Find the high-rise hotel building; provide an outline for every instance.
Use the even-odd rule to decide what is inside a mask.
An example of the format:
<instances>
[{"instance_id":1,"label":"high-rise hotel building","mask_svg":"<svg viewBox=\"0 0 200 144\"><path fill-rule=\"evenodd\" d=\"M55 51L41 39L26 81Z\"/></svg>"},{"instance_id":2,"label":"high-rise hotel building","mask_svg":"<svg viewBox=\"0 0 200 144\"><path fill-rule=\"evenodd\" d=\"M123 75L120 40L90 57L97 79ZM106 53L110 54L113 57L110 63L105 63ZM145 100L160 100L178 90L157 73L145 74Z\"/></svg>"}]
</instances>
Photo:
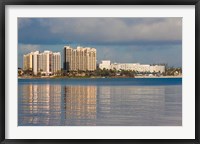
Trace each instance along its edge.
<instances>
[{"instance_id":1,"label":"high-rise hotel building","mask_svg":"<svg viewBox=\"0 0 200 144\"><path fill-rule=\"evenodd\" d=\"M44 51L43 53L39 53L39 51L35 51L37 52L32 52L25 55L24 54L23 61L23 69L26 70L32 70L33 74L36 75L40 72L41 73L46 74L44 75L57 74L55 73L61 70L61 54L58 52L52 53L54 52L48 51Z\"/></svg>"},{"instance_id":2,"label":"high-rise hotel building","mask_svg":"<svg viewBox=\"0 0 200 144\"><path fill-rule=\"evenodd\" d=\"M64 70L71 71L77 71L79 70L84 71L89 70L87 71L92 71L96 70L96 50L95 48L83 47L78 46L77 49L74 49L69 46L65 46L64 49Z\"/></svg>"},{"instance_id":3,"label":"high-rise hotel building","mask_svg":"<svg viewBox=\"0 0 200 144\"><path fill-rule=\"evenodd\" d=\"M23 55L23 70L30 70L34 72L32 73L36 73L37 71L37 56L39 53L39 51L34 51L36 52L33 52Z\"/></svg>"}]
</instances>

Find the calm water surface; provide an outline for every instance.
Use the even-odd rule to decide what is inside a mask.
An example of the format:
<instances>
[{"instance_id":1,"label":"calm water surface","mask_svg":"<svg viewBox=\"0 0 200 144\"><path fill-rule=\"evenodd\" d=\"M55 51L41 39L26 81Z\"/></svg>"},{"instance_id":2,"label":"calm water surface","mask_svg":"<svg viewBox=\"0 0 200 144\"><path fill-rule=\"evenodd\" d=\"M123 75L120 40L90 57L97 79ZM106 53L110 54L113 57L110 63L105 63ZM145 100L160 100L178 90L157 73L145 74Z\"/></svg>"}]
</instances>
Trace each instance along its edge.
<instances>
[{"instance_id":1,"label":"calm water surface","mask_svg":"<svg viewBox=\"0 0 200 144\"><path fill-rule=\"evenodd\" d=\"M144 79L134 79L130 78L118 79L104 79L18 79L18 125L21 126L182 126L182 78L175 78L169 79L165 78L151 79L152 78Z\"/></svg>"}]
</instances>

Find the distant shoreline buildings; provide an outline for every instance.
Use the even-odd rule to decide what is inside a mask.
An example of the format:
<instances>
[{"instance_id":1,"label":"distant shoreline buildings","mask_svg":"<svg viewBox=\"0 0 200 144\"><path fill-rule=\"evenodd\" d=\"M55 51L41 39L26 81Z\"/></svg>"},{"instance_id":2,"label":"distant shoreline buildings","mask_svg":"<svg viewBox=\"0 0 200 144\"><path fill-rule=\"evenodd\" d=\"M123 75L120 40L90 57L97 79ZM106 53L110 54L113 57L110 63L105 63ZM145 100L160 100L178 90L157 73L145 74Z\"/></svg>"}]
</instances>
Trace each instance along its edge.
<instances>
[{"instance_id":1,"label":"distant shoreline buildings","mask_svg":"<svg viewBox=\"0 0 200 144\"><path fill-rule=\"evenodd\" d=\"M23 70L26 71L31 71L33 75L56 75L61 73L61 56L60 52L56 52L48 51L47 50L41 53L38 51L28 53L23 56ZM69 46L64 46L63 61L63 70L65 70L65 72L82 71L84 72L89 71L91 72L96 70L97 69L97 65L96 61L97 57L97 52L95 48L86 47L82 47L78 46L77 48L73 48ZM165 65L154 65L135 63L113 63L112 64L110 60L102 60L102 61L99 65L99 69L115 70L119 71L124 70L129 70L137 72L161 73L165 73Z\"/></svg>"},{"instance_id":2,"label":"distant shoreline buildings","mask_svg":"<svg viewBox=\"0 0 200 144\"><path fill-rule=\"evenodd\" d=\"M96 70L96 50L95 48L85 47L81 47L79 46L75 49L69 46L64 46L64 67L63 65L64 70L71 71L92 71Z\"/></svg>"},{"instance_id":3,"label":"distant shoreline buildings","mask_svg":"<svg viewBox=\"0 0 200 144\"><path fill-rule=\"evenodd\" d=\"M111 61L109 60L104 60L100 63L102 64L99 64L99 68L103 70L103 69L114 70L120 71L121 70L130 70L138 72L147 72L154 73L152 72L160 73L164 73L165 71L165 66L163 65L151 65L147 64L133 63L111 63Z\"/></svg>"},{"instance_id":4,"label":"distant shoreline buildings","mask_svg":"<svg viewBox=\"0 0 200 144\"><path fill-rule=\"evenodd\" d=\"M48 75L54 75L59 71L61 71L61 56L60 52L45 51L41 53L38 52L40 51L36 51L24 55L23 58L23 70L26 71L28 70L33 72L33 75L43 74Z\"/></svg>"}]
</instances>

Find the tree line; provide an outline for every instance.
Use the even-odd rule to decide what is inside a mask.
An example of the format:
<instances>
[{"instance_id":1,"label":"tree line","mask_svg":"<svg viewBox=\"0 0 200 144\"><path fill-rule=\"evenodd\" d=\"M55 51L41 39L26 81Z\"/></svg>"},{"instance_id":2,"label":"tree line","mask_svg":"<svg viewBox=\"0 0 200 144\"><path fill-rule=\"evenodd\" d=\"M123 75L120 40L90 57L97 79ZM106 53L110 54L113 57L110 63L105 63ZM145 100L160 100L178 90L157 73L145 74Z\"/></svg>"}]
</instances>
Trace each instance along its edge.
<instances>
[{"instance_id":1,"label":"tree line","mask_svg":"<svg viewBox=\"0 0 200 144\"><path fill-rule=\"evenodd\" d=\"M148 74L159 75L168 76L181 75L182 73L182 68L168 67L167 66L164 73L154 72L140 72L132 70L119 70L113 69L115 70L109 69L102 69L98 68L94 71L87 71L89 70L83 71L79 70L75 71L67 71L62 69L54 73L53 75L60 76L69 76L73 77L78 76L85 76L89 77L93 76L108 77L124 76L125 77L135 77L137 75L150 75ZM28 76L34 76L32 71L31 69L22 71L19 71L20 67L18 70L18 75L21 76L25 75ZM41 72L41 71L35 76L41 76L46 75Z\"/></svg>"}]
</instances>

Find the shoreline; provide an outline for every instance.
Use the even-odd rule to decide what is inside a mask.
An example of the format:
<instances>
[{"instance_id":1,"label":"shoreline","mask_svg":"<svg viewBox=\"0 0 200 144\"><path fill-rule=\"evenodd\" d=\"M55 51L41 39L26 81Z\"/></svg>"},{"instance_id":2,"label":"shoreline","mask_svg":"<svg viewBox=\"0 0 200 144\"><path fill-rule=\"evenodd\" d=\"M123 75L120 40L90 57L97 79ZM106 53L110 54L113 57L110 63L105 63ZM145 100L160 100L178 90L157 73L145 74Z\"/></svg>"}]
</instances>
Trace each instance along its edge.
<instances>
[{"instance_id":1,"label":"shoreline","mask_svg":"<svg viewBox=\"0 0 200 144\"><path fill-rule=\"evenodd\" d=\"M182 78L182 76L158 76L160 77L156 76L143 76L127 77L62 77L64 76L59 77L51 76L37 77L33 77L29 76L31 77L18 77L18 79L107 79L111 78L115 79L122 78L133 78L131 79L137 78L135 79L142 78L157 78L155 79L160 78Z\"/></svg>"},{"instance_id":2,"label":"shoreline","mask_svg":"<svg viewBox=\"0 0 200 144\"><path fill-rule=\"evenodd\" d=\"M182 76L159 76L161 77L153 76L135 76L135 78L182 78Z\"/></svg>"}]
</instances>

